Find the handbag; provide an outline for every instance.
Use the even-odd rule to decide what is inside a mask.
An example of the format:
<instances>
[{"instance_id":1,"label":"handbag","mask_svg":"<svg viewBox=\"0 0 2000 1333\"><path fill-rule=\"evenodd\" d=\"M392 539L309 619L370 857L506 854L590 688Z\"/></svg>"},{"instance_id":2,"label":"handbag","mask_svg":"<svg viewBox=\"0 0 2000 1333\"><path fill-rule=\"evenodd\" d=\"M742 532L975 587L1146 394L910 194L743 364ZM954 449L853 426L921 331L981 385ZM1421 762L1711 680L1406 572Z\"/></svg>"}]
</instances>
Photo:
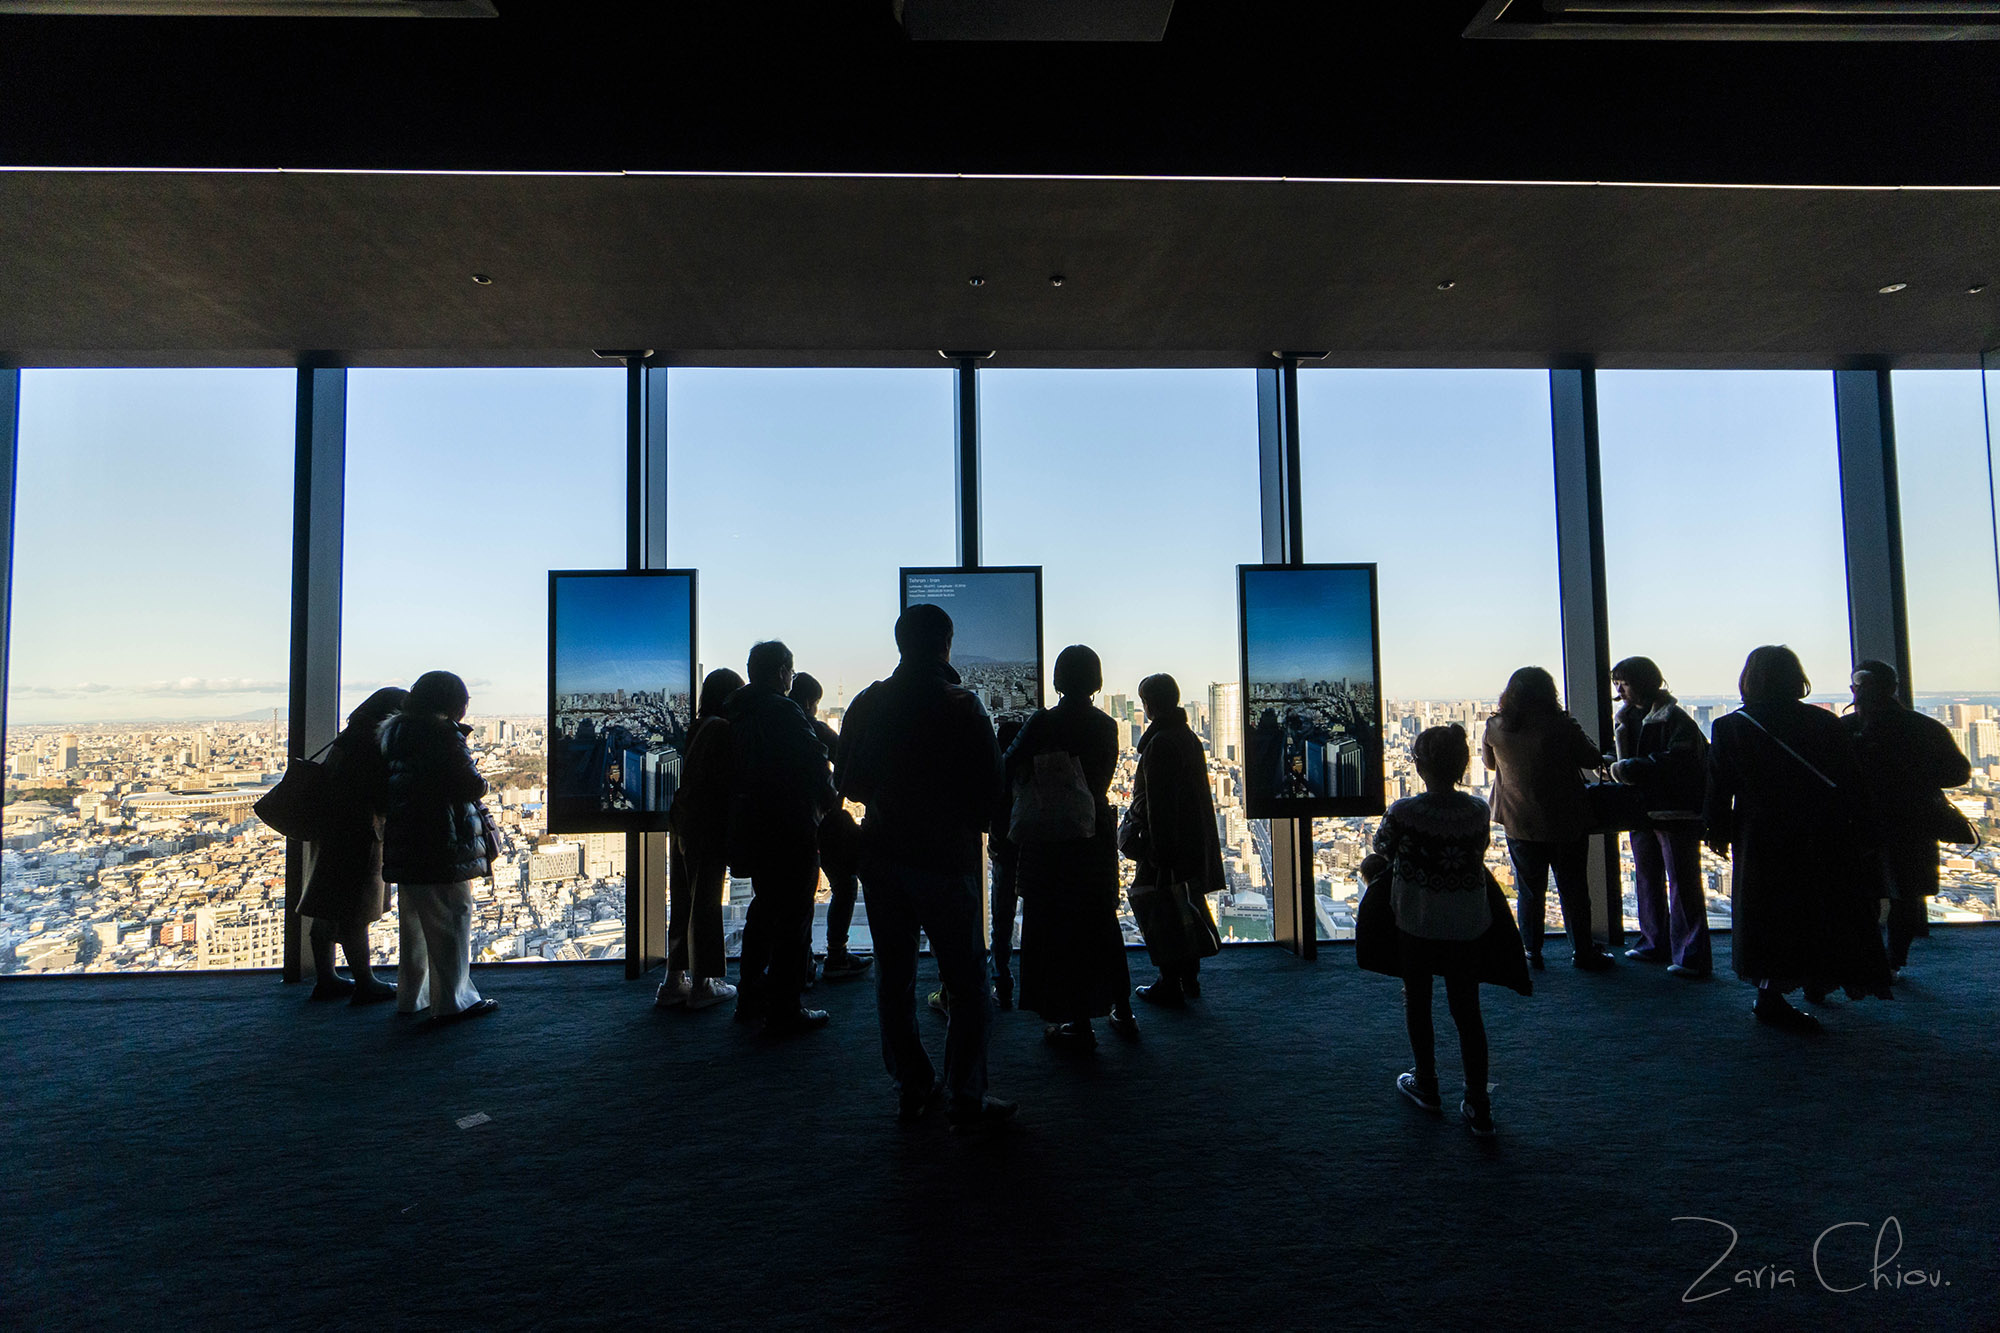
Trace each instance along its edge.
<instances>
[{"instance_id":1,"label":"handbag","mask_svg":"<svg viewBox=\"0 0 2000 1333\"><path fill-rule=\"evenodd\" d=\"M318 761L335 743L330 741L312 756L292 761L278 783L252 806L253 813L266 824L287 838L311 841L321 840L329 830L328 821L331 814L330 783L326 766Z\"/></svg>"},{"instance_id":2,"label":"handbag","mask_svg":"<svg viewBox=\"0 0 2000 1333\"><path fill-rule=\"evenodd\" d=\"M484 803L481 802L476 806L481 823L481 831L488 876L491 876L493 867L501 856L503 846L499 829L492 813Z\"/></svg>"},{"instance_id":3,"label":"handbag","mask_svg":"<svg viewBox=\"0 0 2000 1333\"><path fill-rule=\"evenodd\" d=\"M1163 968L1185 964L1220 953L1220 940L1204 904L1197 905L1194 886L1186 880L1169 884L1134 884L1127 890L1134 917L1146 942L1149 957L1155 966Z\"/></svg>"},{"instance_id":4,"label":"handbag","mask_svg":"<svg viewBox=\"0 0 2000 1333\"><path fill-rule=\"evenodd\" d=\"M1148 850L1143 826L1137 816L1138 807L1136 803L1126 807L1122 813L1116 829L1115 840L1118 851L1126 858L1135 861L1146 861Z\"/></svg>"},{"instance_id":5,"label":"handbag","mask_svg":"<svg viewBox=\"0 0 2000 1333\"><path fill-rule=\"evenodd\" d=\"M1017 844L1071 841L1092 837L1096 830L1096 808L1077 757L1066 750L1057 749L1034 755L1031 769L1016 780L1008 837Z\"/></svg>"},{"instance_id":6,"label":"handbag","mask_svg":"<svg viewBox=\"0 0 2000 1333\"><path fill-rule=\"evenodd\" d=\"M1391 874L1386 869L1366 881L1356 911L1355 938L1355 962L1360 969L1400 978L1402 974L1401 945L1391 894Z\"/></svg>"},{"instance_id":7,"label":"handbag","mask_svg":"<svg viewBox=\"0 0 2000 1333\"><path fill-rule=\"evenodd\" d=\"M1937 790L1926 811L1925 832L1938 843L1968 846L1976 850L1984 843L1974 825L1944 794L1943 790Z\"/></svg>"},{"instance_id":8,"label":"handbag","mask_svg":"<svg viewBox=\"0 0 2000 1333\"><path fill-rule=\"evenodd\" d=\"M1585 801L1588 808L1588 832L1595 834L1609 834L1644 830L1652 826L1641 789L1633 785L1612 781L1587 783L1584 788Z\"/></svg>"}]
</instances>

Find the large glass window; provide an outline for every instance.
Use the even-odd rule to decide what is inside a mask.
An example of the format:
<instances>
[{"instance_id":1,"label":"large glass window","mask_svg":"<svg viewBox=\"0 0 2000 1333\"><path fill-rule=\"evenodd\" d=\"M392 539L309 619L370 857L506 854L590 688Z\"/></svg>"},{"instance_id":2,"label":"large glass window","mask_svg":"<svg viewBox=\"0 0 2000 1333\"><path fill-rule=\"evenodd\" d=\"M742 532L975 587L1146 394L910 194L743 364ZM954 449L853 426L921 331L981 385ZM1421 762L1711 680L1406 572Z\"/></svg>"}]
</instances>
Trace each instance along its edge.
<instances>
[{"instance_id":1,"label":"large glass window","mask_svg":"<svg viewBox=\"0 0 2000 1333\"><path fill-rule=\"evenodd\" d=\"M983 517L987 563L1044 566L1045 636L1050 664L1063 646L1084 642L1100 654L1106 686L1096 702L1118 722L1122 753L1111 796L1115 805L1128 802L1143 719L1135 689L1145 675L1165 671L1177 679L1190 720L1207 743L1230 890L1212 903L1225 939L1270 939L1267 846L1243 817L1239 757L1232 757L1238 683L1235 566L1260 559L1255 381L1252 371L999 371L981 373ZM1126 919L1128 938L1137 943L1136 927Z\"/></svg>"},{"instance_id":2,"label":"large glass window","mask_svg":"<svg viewBox=\"0 0 2000 1333\"><path fill-rule=\"evenodd\" d=\"M1972 785L1951 796L1983 830L1990 845L2000 837L1993 804L2000 776L2000 587L1996 587L1995 545L1982 386L1979 371L1895 372L1892 384L1914 705L1949 725L1959 746L1978 763ZM2000 883L1992 853L1941 845L1940 893L1930 900L1935 920L1989 920L2000 914Z\"/></svg>"},{"instance_id":3,"label":"large glass window","mask_svg":"<svg viewBox=\"0 0 2000 1333\"><path fill-rule=\"evenodd\" d=\"M249 814L250 803L284 768L289 637L291 501L295 374L287 371L27 371L22 382L6 752L4 852L0 852L0 971L147 970L281 965L284 930L284 842Z\"/></svg>"},{"instance_id":4,"label":"large glass window","mask_svg":"<svg viewBox=\"0 0 2000 1333\"><path fill-rule=\"evenodd\" d=\"M1659 663L1670 688L1706 731L1714 716L1738 706L1736 682L1748 650L1762 644L1785 643L1797 651L1816 689L1810 699L1834 709L1846 701L1850 659L1833 385L1829 372L1624 372L1600 372L1597 379L1606 542L1610 644L1613 658L1642 654ZM1702 851L1711 925L1728 925L1729 866ZM1626 921L1637 917L1628 839L1621 838Z\"/></svg>"},{"instance_id":5,"label":"large glass window","mask_svg":"<svg viewBox=\"0 0 2000 1333\"><path fill-rule=\"evenodd\" d=\"M806 370L676 369L669 374L669 563L698 568L697 644L704 671L726 666L742 673L752 643L779 638L793 650L797 670L814 675L825 691L819 714L836 730L852 695L894 669L899 567L956 563L952 371L940 370ZM725 918L729 952L737 952L750 889L746 881L731 884ZM829 887L822 879L813 927L815 950L825 950ZM865 903L851 924L850 949L869 949Z\"/></svg>"},{"instance_id":6,"label":"large glass window","mask_svg":"<svg viewBox=\"0 0 2000 1333\"><path fill-rule=\"evenodd\" d=\"M342 682L344 709L382 685L407 685L427 669L453 670L465 678L471 693L471 738L506 845L491 882L475 886L474 960L617 958L624 948L624 834L549 838L545 829L545 767L547 571L552 568L622 568L625 560L625 398L622 372L595 368L514 370L367 370L349 375ZM397 938L393 917L371 930L371 951L379 962L393 959Z\"/></svg>"},{"instance_id":7,"label":"large glass window","mask_svg":"<svg viewBox=\"0 0 2000 1333\"><path fill-rule=\"evenodd\" d=\"M1467 789L1488 798L1492 781L1479 758L1479 735L1510 672L1523 665L1542 665L1562 677L1548 375L1540 371L1386 371L1306 370L1299 377L1304 546L1311 562L1373 561L1378 564L1389 801L1420 792L1408 745L1424 727L1460 722L1474 748ZM1359 864L1371 847L1375 820L1322 820L1315 823L1315 898L1321 938L1352 938ZM1496 827L1488 861L1503 885L1513 885L1502 832Z\"/></svg>"}]
</instances>

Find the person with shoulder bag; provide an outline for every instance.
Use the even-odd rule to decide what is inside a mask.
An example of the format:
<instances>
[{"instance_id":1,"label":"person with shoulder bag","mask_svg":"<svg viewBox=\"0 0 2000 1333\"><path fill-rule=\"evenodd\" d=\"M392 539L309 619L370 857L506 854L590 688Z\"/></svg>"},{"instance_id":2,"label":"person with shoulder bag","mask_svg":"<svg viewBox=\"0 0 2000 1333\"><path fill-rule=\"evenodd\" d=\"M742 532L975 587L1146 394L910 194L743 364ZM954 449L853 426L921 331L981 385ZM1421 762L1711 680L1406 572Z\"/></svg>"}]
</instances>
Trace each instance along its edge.
<instances>
[{"instance_id":1,"label":"person with shoulder bag","mask_svg":"<svg viewBox=\"0 0 2000 1333\"><path fill-rule=\"evenodd\" d=\"M296 910L311 921L309 939L316 978L311 1000L346 998L356 1006L396 999L397 989L373 976L367 938L369 925L387 912L388 892L383 873L382 808L386 800L387 772L376 733L383 721L403 707L409 695L399 687L376 690L349 715L346 726L329 746L319 793L318 836L312 841L307 883ZM334 944L340 944L354 979L344 980L335 971Z\"/></svg>"},{"instance_id":2,"label":"person with shoulder bag","mask_svg":"<svg viewBox=\"0 0 2000 1333\"><path fill-rule=\"evenodd\" d=\"M1668 963L1668 973L1692 980L1711 976L1713 963L1700 861L1701 813L1709 745L1698 726L1667 689L1660 669L1651 659L1637 655L1620 660L1610 674L1620 707L1614 720L1615 761L1609 766L1613 780L1636 789L1648 826L1630 831L1640 942L1625 955L1639 961Z\"/></svg>"},{"instance_id":3,"label":"person with shoulder bag","mask_svg":"<svg viewBox=\"0 0 2000 1333\"><path fill-rule=\"evenodd\" d=\"M1844 721L1855 747L1870 797L1870 812L1878 838L1883 875L1879 896L1888 899L1886 930L1889 967L1898 979L1907 964L1912 939L1928 936L1928 898L1939 889L1939 842L1974 842L1978 835L1947 800L1943 790L1970 782L1972 768L1945 725L1905 706L1898 696L1899 676L1889 664L1873 659L1859 662L1851 677L1854 710Z\"/></svg>"},{"instance_id":4,"label":"person with shoulder bag","mask_svg":"<svg viewBox=\"0 0 2000 1333\"><path fill-rule=\"evenodd\" d=\"M1587 873L1591 814L1582 773L1602 766L1602 755L1572 716L1564 711L1553 677L1544 668L1529 666L1513 672L1483 733L1484 764L1494 774L1492 814L1506 831L1509 856L1515 872L1521 940L1532 968L1542 969L1547 884L1552 871L1565 925L1571 939L1573 966L1585 971L1604 971L1614 962L1595 940Z\"/></svg>"},{"instance_id":5,"label":"person with shoulder bag","mask_svg":"<svg viewBox=\"0 0 2000 1333\"><path fill-rule=\"evenodd\" d=\"M1821 1004L1836 987L1857 999L1870 995L1890 998L1890 974L1877 921L1880 871L1862 771L1847 729L1833 714L1803 702L1811 687L1796 653L1781 645L1766 645L1750 652L1738 684L1744 707L1713 722L1705 810L1705 836L1713 851L1732 858L1732 967L1758 990L1753 1015L1759 1022L1796 1031L1818 1032L1819 1020L1792 1005L1785 996L1801 988L1810 1003Z\"/></svg>"},{"instance_id":6,"label":"person with shoulder bag","mask_svg":"<svg viewBox=\"0 0 2000 1333\"><path fill-rule=\"evenodd\" d=\"M1147 676L1137 688L1148 726L1140 741L1132 800L1119 826L1119 851L1137 863L1128 897L1160 979L1133 992L1139 1000L1174 1009L1201 995L1200 959L1220 953L1220 940L1207 895L1227 890L1204 748L1187 721L1176 680L1164 673Z\"/></svg>"},{"instance_id":7,"label":"person with shoulder bag","mask_svg":"<svg viewBox=\"0 0 2000 1333\"><path fill-rule=\"evenodd\" d=\"M1018 844L1018 884L1023 906L1019 970L1019 1004L1043 1017L1045 1041L1077 1051L1095 1049L1091 1020L1109 1015L1113 1030L1130 1039L1139 1032L1130 1007L1131 983L1118 911L1119 877L1115 832L1107 795L1118 754L1116 724L1090 702L1102 685L1101 661L1090 648L1074 644L1057 655L1053 674L1059 702L1032 715L1005 756L1005 774L1013 789L1012 839Z\"/></svg>"}]
</instances>

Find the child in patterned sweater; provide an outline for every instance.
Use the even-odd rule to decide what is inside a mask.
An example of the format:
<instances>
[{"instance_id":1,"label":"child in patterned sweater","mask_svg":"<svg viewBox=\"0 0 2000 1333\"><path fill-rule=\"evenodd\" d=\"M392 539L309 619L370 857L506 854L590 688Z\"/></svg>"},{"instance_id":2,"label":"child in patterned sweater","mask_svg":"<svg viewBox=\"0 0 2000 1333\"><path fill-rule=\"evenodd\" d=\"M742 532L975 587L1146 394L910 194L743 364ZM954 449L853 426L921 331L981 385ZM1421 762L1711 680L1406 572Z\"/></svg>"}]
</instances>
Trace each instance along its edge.
<instances>
[{"instance_id":1,"label":"child in patterned sweater","mask_svg":"<svg viewBox=\"0 0 2000 1333\"><path fill-rule=\"evenodd\" d=\"M1459 1035L1466 1084L1460 1113L1473 1134L1485 1138L1494 1133L1487 1087L1488 1051L1478 992L1478 941L1492 923L1486 888L1485 854L1490 840L1490 812L1485 801L1457 789L1469 763L1469 741L1462 725L1429 728L1417 737L1411 753L1425 792L1392 804L1380 822L1374 844L1381 873L1388 873L1401 953L1406 1020L1416 1068L1398 1077L1397 1088L1419 1107L1436 1113L1442 1106L1437 1080L1432 1017L1433 977L1444 977L1448 1006Z\"/></svg>"}]
</instances>

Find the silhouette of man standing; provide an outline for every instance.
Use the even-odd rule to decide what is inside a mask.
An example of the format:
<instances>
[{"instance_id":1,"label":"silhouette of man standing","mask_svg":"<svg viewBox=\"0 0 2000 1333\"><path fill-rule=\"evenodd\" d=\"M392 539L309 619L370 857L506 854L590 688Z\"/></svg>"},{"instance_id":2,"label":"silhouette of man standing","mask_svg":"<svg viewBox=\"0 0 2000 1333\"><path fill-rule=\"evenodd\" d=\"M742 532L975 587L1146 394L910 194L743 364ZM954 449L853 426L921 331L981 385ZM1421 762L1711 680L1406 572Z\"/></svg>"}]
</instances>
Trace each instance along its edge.
<instances>
[{"instance_id":1,"label":"silhouette of man standing","mask_svg":"<svg viewBox=\"0 0 2000 1333\"><path fill-rule=\"evenodd\" d=\"M935 1070L917 1029L915 984L919 933L929 938L950 1003L942 1089L953 1128L971 1128L1007 1120L1017 1106L988 1096L986 1058L995 1005L987 976L980 894L980 838L996 805L1000 768L997 744L986 710L949 664L953 621L935 604L918 604L904 611L894 630L902 661L892 675L858 694L845 716L835 780L842 794L864 805L861 870L876 951L877 1003L885 1063L899 1090L899 1116L906 1124L924 1116L936 1098Z\"/></svg>"},{"instance_id":2,"label":"silhouette of man standing","mask_svg":"<svg viewBox=\"0 0 2000 1333\"><path fill-rule=\"evenodd\" d=\"M782 642L768 641L753 645L747 661L748 684L731 696L725 712L730 724L732 789L727 830L728 861L737 874L752 878L754 894L744 928L738 1014L747 1019L762 1018L772 1032L799 1032L826 1026L828 1012L804 1008L800 1000L811 976L810 923L819 871L818 823L836 802L826 751L800 708L786 697L793 680L793 655Z\"/></svg>"}]
</instances>

